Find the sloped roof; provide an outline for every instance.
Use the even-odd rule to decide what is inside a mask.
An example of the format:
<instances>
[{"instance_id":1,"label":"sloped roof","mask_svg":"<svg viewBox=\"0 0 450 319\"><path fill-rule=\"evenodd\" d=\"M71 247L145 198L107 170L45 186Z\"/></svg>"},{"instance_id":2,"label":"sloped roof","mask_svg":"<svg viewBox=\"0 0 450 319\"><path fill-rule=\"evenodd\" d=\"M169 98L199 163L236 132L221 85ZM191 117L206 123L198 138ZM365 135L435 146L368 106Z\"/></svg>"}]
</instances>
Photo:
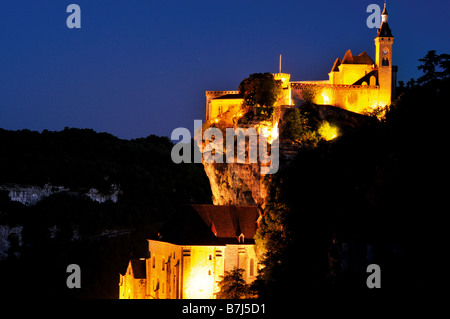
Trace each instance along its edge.
<instances>
[{"instance_id":1,"label":"sloped roof","mask_svg":"<svg viewBox=\"0 0 450 319\"><path fill-rule=\"evenodd\" d=\"M238 238L241 233L244 234L244 243L254 243L253 237L256 231L256 221L258 217L257 206L230 206L208 205L184 205L178 212L160 231L160 240L182 245L221 245L233 243L239 243Z\"/></svg>"},{"instance_id":2,"label":"sloped roof","mask_svg":"<svg viewBox=\"0 0 450 319\"><path fill-rule=\"evenodd\" d=\"M339 70L339 66L341 63L340 57L339 59L338 57L335 61L331 70L331 72L338 72Z\"/></svg>"},{"instance_id":3,"label":"sloped roof","mask_svg":"<svg viewBox=\"0 0 450 319\"><path fill-rule=\"evenodd\" d=\"M342 64L363 64L372 65L375 63L365 51L360 54L356 56L352 55L351 50L348 50L345 54L343 60L342 59Z\"/></svg>"},{"instance_id":4,"label":"sloped roof","mask_svg":"<svg viewBox=\"0 0 450 319\"><path fill-rule=\"evenodd\" d=\"M256 221L258 217L257 208L256 206L228 206L206 205L192 205L193 207L203 220L210 228L213 225L219 238L237 238L242 232L246 239L251 239L254 237L256 230Z\"/></svg>"},{"instance_id":5,"label":"sloped roof","mask_svg":"<svg viewBox=\"0 0 450 319\"><path fill-rule=\"evenodd\" d=\"M375 77L376 81L376 85L379 85L378 76L378 69L374 69L374 70L368 73L360 79L351 85L362 85L363 82L365 82L368 84L370 84L370 79L373 75Z\"/></svg>"},{"instance_id":6,"label":"sloped roof","mask_svg":"<svg viewBox=\"0 0 450 319\"><path fill-rule=\"evenodd\" d=\"M131 259L130 261L133 273L135 279L145 279L146 277L146 263L144 258L144 260L138 259Z\"/></svg>"},{"instance_id":7,"label":"sloped roof","mask_svg":"<svg viewBox=\"0 0 450 319\"><path fill-rule=\"evenodd\" d=\"M389 26L388 22L383 22L378 30L377 37L393 37L391 30Z\"/></svg>"},{"instance_id":8,"label":"sloped roof","mask_svg":"<svg viewBox=\"0 0 450 319\"><path fill-rule=\"evenodd\" d=\"M243 99L243 95L238 93L239 94L228 94L214 98L213 99L213 100L224 99Z\"/></svg>"}]
</instances>

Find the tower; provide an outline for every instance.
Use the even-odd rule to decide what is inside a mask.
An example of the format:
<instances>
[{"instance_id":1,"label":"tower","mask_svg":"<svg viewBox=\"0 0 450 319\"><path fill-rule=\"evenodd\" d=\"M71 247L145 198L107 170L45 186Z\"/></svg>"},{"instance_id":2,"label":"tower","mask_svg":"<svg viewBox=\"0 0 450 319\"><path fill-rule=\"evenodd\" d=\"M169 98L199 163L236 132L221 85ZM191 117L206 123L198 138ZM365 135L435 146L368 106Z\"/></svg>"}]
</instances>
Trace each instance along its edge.
<instances>
[{"instance_id":1,"label":"tower","mask_svg":"<svg viewBox=\"0 0 450 319\"><path fill-rule=\"evenodd\" d=\"M393 86L393 78L392 51L394 38L388 23L388 15L385 3L383 12L381 16L382 20L380 28L378 30L377 37L375 38L376 54L376 58L375 62L378 69L379 87L380 85L379 98L379 106L391 105Z\"/></svg>"}]
</instances>

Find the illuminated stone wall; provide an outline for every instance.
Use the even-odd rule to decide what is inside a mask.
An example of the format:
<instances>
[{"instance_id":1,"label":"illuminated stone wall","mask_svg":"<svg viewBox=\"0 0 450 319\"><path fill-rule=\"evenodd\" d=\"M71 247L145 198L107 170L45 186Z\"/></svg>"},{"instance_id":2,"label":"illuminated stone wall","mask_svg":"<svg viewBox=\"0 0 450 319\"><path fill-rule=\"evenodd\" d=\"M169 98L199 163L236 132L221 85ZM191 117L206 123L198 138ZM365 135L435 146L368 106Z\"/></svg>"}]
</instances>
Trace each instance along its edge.
<instances>
[{"instance_id":1,"label":"illuminated stone wall","mask_svg":"<svg viewBox=\"0 0 450 319\"><path fill-rule=\"evenodd\" d=\"M177 245L161 241L149 240L150 257L146 261L147 284L145 297L151 299L213 299L219 290L218 284L225 271L229 271L236 267L244 269L244 278L248 284L256 279L258 262L254 244L234 244L210 246L202 245ZM120 289L120 296L129 297L136 296L132 288L137 286L126 283L126 276L121 276L121 281L125 282ZM126 293L126 289L131 289L130 294Z\"/></svg>"},{"instance_id":2,"label":"illuminated stone wall","mask_svg":"<svg viewBox=\"0 0 450 319\"><path fill-rule=\"evenodd\" d=\"M206 94L206 121L213 120L220 114L219 109L220 104L215 102L213 106L212 103L213 99L218 98L218 97L230 94L239 94L239 91L234 91L228 90L230 91L206 91L205 96ZM239 101L232 100L233 104Z\"/></svg>"},{"instance_id":3,"label":"illuminated stone wall","mask_svg":"<svg viewBox=\"0 0 450 319\"><path fill-rule=\"evenodd\" d=\"M139 278L135 278L132 270L131 261L130 261L127 268L125 275L120 274L119 285L119 299L146 299L146 279Z\"/></svg>"},{"instance_id":4,"label":"illuminated stone wall","mask_svg":"<svg viewBox=\"0 0 450 319\"><path fill-rule=\"evenodd\" d=\"M297 99L302 99L302 90L307 86L311 86L317 89L313 103L321 105L330 105L339 107L352 112L362 113L378 106L383 106L390 105L390 94L383 94L379 86L371 85L341 85L319 84L316 85L312 84L292 83L293 96Z\"/></svg>"}]
</instances>

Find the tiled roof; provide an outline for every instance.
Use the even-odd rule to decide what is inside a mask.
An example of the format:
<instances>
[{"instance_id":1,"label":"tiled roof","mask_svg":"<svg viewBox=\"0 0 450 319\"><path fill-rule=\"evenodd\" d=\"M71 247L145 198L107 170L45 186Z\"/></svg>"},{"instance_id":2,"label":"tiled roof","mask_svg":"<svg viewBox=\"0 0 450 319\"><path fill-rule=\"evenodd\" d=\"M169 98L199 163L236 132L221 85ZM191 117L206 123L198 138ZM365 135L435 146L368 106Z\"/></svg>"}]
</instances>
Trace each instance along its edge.
<instances>
[{"instance_id":1,"label":"tiled roof","mask_svg":"<svg viewBox=\"0 0 450 319\"><path fill-rule=\"evenodd\" d=\"M214 98L214 100L219 99L243 99L243 95L241 94L228 94L224 95Z\"/></svg>"},{"instance_id":2,"label":"tiled roof","mask_svg":"<svg viewBox=\"0 0 450 319\"><path fill-rule=\"evenodd\" d=\"M338 57L335 61L331 70L331 72L338 72L339 70L339 68L338 68L341 63L340 57L339 59Z\"/></svg>"},{"instance_id":3,"label":"tiled roof","mask_svg":"<svg viewBox=\"0 0 450 319\"><path fill-rule=\"evenodd\" d=\"M208 205L187 205L182 207L170 222L165 225L161 230L159 240L181 245L210 245L239 244L238 236L243 233L245 243L254 243L254 237L256 230L256 221L259 215L256 206L230 206Z\"/></svg>"},{"instance_id":4,"label":"tiled roof","mask_svg":"<svg viewBox=\"0 0 450 319\"><path fill-rule=\"evenodd\" d=\"M229 206L207 205L191 205L201 217L206 224L210 227L213 225L219 238L236 238L242 233L247 239L251 239L254 237L256 230L256 221L258 217L257 208L256 206Z\"/></svg>"},{"instance_id":5,"label":"tiled roof","mask_svg":"<svg viewBox=\"0 0 450 319\"><path fill-rule=\"evenodd\" d=\"M350 49L345 54L343 60L342 59L342 64L363 64L372 65L375 63L365 51L360 54L357 56L353 56Z\"/></svg>"},{"instance_id":6,"label":"tiled roof","mask_svg":"<svg viewBox=\"0 0 450 319\"><path fill-rule=\"evenodd\" d=\"M393 37L391 30L389 26L388 22L383 22L381 25L380 29L378 29L377 37Z\"/></svg>"}]
</instances>

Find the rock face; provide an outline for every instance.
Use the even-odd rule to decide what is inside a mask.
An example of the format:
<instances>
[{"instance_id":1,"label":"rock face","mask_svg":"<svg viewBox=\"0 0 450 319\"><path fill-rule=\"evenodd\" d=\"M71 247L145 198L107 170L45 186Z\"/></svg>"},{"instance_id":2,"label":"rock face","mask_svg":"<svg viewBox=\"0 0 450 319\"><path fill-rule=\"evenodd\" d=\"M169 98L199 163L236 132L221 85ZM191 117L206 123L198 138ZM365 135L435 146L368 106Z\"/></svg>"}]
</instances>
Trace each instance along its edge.
<instances>
[{"instance_id":1,"label":"rock face","mask_svg":"<svg viewBox=\"0 0 450 319\"><path fill-rule=\"evenodd\" d=\"M11 245L10 241L12 237L15 237L19 246L22 246L22 231L23 227L22 225L16 226L0 225L0 260L2 260L6 258L7 257L7 253Z\"/></svg>"},{"instance_id":2,"label":"rock face","mask_svg":"<svg viewBox=\"0 0 450 319\"><path fill-rule=\"evenodd\" d=\"M213 195L213 203L216 205L260 205L264 208L270 185L272 179L272 175L261 175L261 163L243 164L237 164L235 158L234 163L207 163L203 161L205 171L210 181L211 188ZM344 128L355 128L370 120L365 116L330 106L326 106L316 105L319 120L338 122ZM297 155L301 148L307 146L290 140L283 140L279 142L279 170L282 170L290 165ZM283 126L282 119L286 108L278 108L275 113L272 122L266 121L257 121L248 123L244 128L255 128L259 134L270 129L276 128L276 122L281 131ZM206 145L205 141L201 139L202 143L196 143L204 150ZM249 154L248 143L245 143L245 153ZM223 152L225 158L226 150L224 146ZM238 125L234 125L235 131ZM223 127L220 130L225 131ZM278 135L282 135L280 131Z\"/></svg>"},{"instance_id":3,"label":"rock face","mask_svg":"<svg viewBox=\"0 0 450 319\"><path fill-rule=\"evenodd\" d=\"M221 164L215 163L204 163L205 171L210 181L214 205L255 205L262 204L267 194L263 176L260 173L260 168L257 163L251 164L225 163Z\"/></svg>"},{"instance_id":4,"label":"rock face","mask_svg":"<svg viewBox=\"0 0 450 319\"><path fill-rule=\"evenodd\" d=\"M46 183L43 187L35 186L23 186L22 185L7 185L0 186L0 190L4 190L9 191L9 197L11 201L19 202L27 206L33 206L45 198L57 193L66 192L74 192L69 189L62 186L54 186ZM118 196L121 192L119 186L113 184L109 194L101 194L97 189L93 188L86 192L75 191L75 193L83 195L96 202L103 203L109 200L115 203L118 201Z\"/></svg>"},{"instance_id":5,"label":"rock face","mask_svg":"<svg viewBox=\"0 0 450 319\"><path fill-rule=\"evenodd\" d=\"M213 203L216 205L260 205L264 208L272 177L272 175L262 175L260 163L247 164L231 163L203 163L205 171L209 179L213 196ZM290 141L280 143L279 149L280 164L279 171L288 166L296 156L301 146Z\"/></svg>"},{"instance_id":6,"label":"rock face","mask_svg":"<svg viewBox=\"0 0 450 319\"><path fill-rule=\"evenodd\" d=\"M213 196L213 203L216 205L258 205L264 208L270 185L272 178L272 174L262 174L262 166L268 166L260 161L260 150L261 144L259 138L260 134L265 137L270 145L271 161L275 160L273 147L278 147L278 170L282 169L295 157L300 146L289 141L284 141L279 144L279 124L284 112L284 108L278 108L275 113L271 121L255 121L247 123L243 128L245 130L250 128L255 130L258 137L258 159L256 163L248 163L249 147L249 141L245 142L244 152L246 155L246 163L237 163L236 156L233 162L227 163L207 163L204 159L203 163L205 171L209 179ZM204 151L207 143L202 139L197 139L197 145ZM224 144L223 150L224 158L226 158L226 148ZM235 136L235 144L237 149L237 140ZM221 131L227 131L222 126ZM237 125L232 128L236 131ZM223 134L225 140L227 134ZM205 158L205 153L203 153L203 159Z\"/></svg>"}]
</instances>

